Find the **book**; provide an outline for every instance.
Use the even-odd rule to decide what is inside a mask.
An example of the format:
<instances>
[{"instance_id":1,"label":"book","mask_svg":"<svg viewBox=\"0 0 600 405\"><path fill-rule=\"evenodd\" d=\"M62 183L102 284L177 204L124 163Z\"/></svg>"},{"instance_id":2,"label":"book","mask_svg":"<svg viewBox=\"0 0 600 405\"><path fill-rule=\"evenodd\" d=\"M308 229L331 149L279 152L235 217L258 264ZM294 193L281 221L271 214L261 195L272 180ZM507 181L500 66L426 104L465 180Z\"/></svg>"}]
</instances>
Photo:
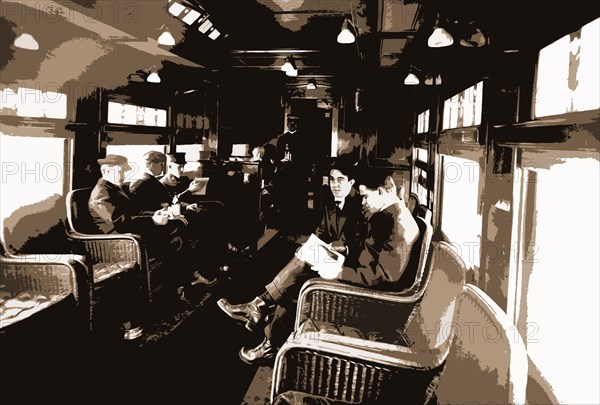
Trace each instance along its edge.
<instances>
[{"instance_id":1,"label":"book","mask_svg":"<svg viewBox=\"0 0 600 405\"><path fill-rule=\"evenodd\" d=\"M329 245L314 234L311 234L307 241L297 250L296 257L305 262L311 266L324 267L322 266L331 267L341 267L345 261L345 256L336 251Z\"/></svg>"}]
</instances>

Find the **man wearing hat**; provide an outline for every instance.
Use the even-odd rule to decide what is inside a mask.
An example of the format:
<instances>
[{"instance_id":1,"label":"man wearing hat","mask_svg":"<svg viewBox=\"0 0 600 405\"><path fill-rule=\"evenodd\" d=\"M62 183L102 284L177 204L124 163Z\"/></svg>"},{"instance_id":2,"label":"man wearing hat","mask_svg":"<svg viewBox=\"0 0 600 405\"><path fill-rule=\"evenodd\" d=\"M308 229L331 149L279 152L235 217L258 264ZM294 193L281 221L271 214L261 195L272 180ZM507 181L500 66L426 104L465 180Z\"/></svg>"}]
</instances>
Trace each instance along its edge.
<instances>
[{"instance_id":1,"label":"man wearing hat","mask_svg":"<svg viewBox=\"0 0 600 405\"><path fill-rule=\"evenodd\" d=\"M151 214L158 209L163 208L168 206L170 202L169 194L163 184L156 178L164 172L167 158L162 152L156 151L149 151L144 154L146 169L142 178L135 181L131 184L129 188L132 202L138 213L143 214Z\"/></svg>"},{"instance_id":2,"label":"man wearing hat","mask_svg":"<svg viewBox=\"0 0 600 405\"><path fill-rule=\"evenodd\" d=\"M198 273L194 274L196 278L192 283L208 285L216 283L216 269L226 270L227 239L225 232L225 211L222 203L215 201L208 201L196 202L193 193L202 187L202 184L191 181L189 177L183 175L186 162L185 153L177 152L166 154L166 173L160 181L167 191L172 203L178 203L181 207L181 213L189 223L187 231L191 238L199 242L199 250L206 253L202 254L203 276Z\"/></svg>"},{"instance_id":3,"label":"man wearing hat","mask_svg":"<svg viewBox=\"0 0 600 405\"><path fill-rule=\"evenodd\" d=\"M164 210L160 209L150 212L150 215L139 215L130 198L122 188L125 178L125 173L131 169L126 158L122 156L110 154L102 159L97 159L100 165L101 177L91 192L88 207L94 223L100 232L107 234L112 233L124 233L131 232L139 234L150 245L154 245L164 251L166 247L171 246L173 251L180 251L184 243L178 233L177 224L164 223ZM162 244L167 238L167 245Z\"/></svg>"}]
</instances>

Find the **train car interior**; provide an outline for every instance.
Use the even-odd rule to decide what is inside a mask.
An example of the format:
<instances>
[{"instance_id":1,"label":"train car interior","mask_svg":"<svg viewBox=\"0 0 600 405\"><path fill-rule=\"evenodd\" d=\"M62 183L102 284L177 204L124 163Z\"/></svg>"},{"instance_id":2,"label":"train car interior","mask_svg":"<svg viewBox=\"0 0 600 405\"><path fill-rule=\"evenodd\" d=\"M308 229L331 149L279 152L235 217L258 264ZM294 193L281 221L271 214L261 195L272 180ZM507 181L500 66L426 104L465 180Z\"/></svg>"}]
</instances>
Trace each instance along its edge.
<instances>
[{"instance_id":1,"label":"train car interior","mask_svg":"<svg viewBox=\"0 0 600 405\"><path fill-rule=\"evenodd\" d=\"M0 4L0 398L7 404L393 404L600 404L600 254L600 12L593 2L525 0L3 0ZM332 261L313 263L304 249L313 234ZM301 272L284 280L296 283L285 292L279 283L291 267Z\"/></svg>"}]
</instances>

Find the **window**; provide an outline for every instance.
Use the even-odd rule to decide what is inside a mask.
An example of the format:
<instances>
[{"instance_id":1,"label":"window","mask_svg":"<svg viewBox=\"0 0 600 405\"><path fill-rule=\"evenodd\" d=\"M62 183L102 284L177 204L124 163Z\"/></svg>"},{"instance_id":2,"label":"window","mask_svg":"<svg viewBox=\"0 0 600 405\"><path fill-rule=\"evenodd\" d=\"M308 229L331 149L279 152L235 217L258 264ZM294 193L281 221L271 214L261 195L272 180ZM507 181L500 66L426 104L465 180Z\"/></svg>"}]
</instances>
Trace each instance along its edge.
<instances>
[{"instance_id":1,"label":"window","mask_svg":"<svg viewBox=\"0 0 600 405\"><path fill-rule=\"evenodd\" d=\"M480 244L482 219L479 208L479 193L480 167L477 161L446 155L441 155L442 171L442 192L443 198L441 208L441 230L456 249L468 268L475 269L480 268Z\"/></svg>"},{"instance_id":2,"label":"window","mask_svg":"<svg viewBox=\"0 0 600 405\"><path fill-rule=\"evenodd\" d=\"M2 115L23 117L61 119L66 119L67 115L67 98L66 94L49 91L42 91L38 89L34 89L21 87L15 93L11 88L7 87L0 91L0 112Z\"/></svg>"},{"instance_id":3,"label":"window","mask_svg":"<svg viewBox=\"0 0 600 405\"><path fill-rule=\"evenodd\" d=\"M569 404L600 403L600 399L597 382L600 377L598 367L600 330L600 301L598 292L600 260L598 246L600 242L599 191L600 173L598 160L582 154L575 158L575 152L562 152L559 160L556 151L536 151L523 153L523 166L527 169L523 181L528 190L524 209L525 215L523 228L527 230L520 243L522 252L516 262L522 264L520 279L520 301L515 312L518 319L515 323L526 342L528 354L550 385L560 403ZM576 179L582 179L578 184L585 189L585 198L565 199L559 197L561 189L566 192ZM576 202L571 207L566 201ZM556 163L549 166L548 160Z\"/></svg>"},{"instance_id":4,"label":"window","mask_svg":"<svg viewBox=\"0 0 600 405\"><path fill-rule=\"evenodd\" d=\"M167 115L167 111L163 109L157 109L149 107L138 106L130 104L125 104L108 101L108 115L107 119L108 123L116 124L166 127Z\"/></svg>"},{"instance_id":5,"label":"window","mask_svg":"<svg viewBox=\"0 0 600 405\"><path fill-rule=\"evenodd\" d=\"M561 114L571 112L592 110L600 107L600 84L598 76L600 55L600 48L597 41L600 36L600 17L584 26L576 32L569 34L540 50L538 60L532 110L535 118Z\"/></svg>"},{"instance_id":6,"label":"window","mask_svg":"<svg viewBox=\"0 0 600 405\"><path fill-rule=\"evenodd\" d=\"M466 127L479 125L481 122L483 91L483 82L479 82L450 98L444 101L443 122L443 129L449 129Z\"/></svg>"},{"instance_id":7,"label":"window","mask_svg":"<svg viewBox=\"0 0 600 405\"><path fill-rule=\"evenodd\" d=\"M429 131L430 110L428 109L418 115L417 126L417 133L425 133Z\"/></svg>"},{"instance_id":8,"label":"window","mask_svg":"<svg viewBox=\"0 0 600 405\"><path fill-rule=\"evenodd\" d=\"M16 136L0 133L0 162L1 166L0 193L0 216L2 223L0 236L17 250L30 238L35 236L32 232L43 233L63 219L61 214L64 210L66 193L70 185L71 178L70 167L67 163L69 143L66 138L45 137L39 136L40 129L31 128L33 136Z\"/></svg>"},{"instance_id":9,"label":"window","mask_svg":"<svg viewBox=\"0 0 600 405\"><path fill-rule=\"evenodd\" d=\"M428 198L429 194L427 181L428 177L428 152L426 149L418 148L414 148L413 152L414 160L411 185L411 192L417 195L419 200L419 204L428 204L429 199Z\"/></svg>"},{"instance_id":10,"label":"window","mask_svg":"<svg viewBox=\"0 0 600 405\"><path fill-rule=\"evenodd\" d=\"M121 155L127 158L132 169L132 170L126 173L125 181L130 183L136 180L141 179L146 169L144 157L144 153L154 150L164 153L166 152L166 145L120 145L108 144L106 150L106 154L114 154Z\"/></svg>"}]
</instances>

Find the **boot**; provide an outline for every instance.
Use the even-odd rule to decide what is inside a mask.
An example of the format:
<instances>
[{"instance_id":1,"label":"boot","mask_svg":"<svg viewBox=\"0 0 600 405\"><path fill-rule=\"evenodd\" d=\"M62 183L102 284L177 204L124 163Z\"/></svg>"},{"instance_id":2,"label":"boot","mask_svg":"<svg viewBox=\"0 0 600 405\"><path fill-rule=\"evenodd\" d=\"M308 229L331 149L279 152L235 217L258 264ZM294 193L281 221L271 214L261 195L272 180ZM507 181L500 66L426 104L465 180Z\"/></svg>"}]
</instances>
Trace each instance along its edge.
<instances>
[{"instance_id":1,"label":"boot","mask_svg":"<svg viewBox=\"0 0 600 405\"><path fill-rule=\"evenodd\" d=\"M230 304L225 298L218 300L217 304L227 315L236 320L245 324L246 329L253 332L254 328L263 317L260 307L267 305L262 299L256 297L252 302L235 305Z\"/></svg>"},{"instance_id":2,"label":"boot","mask_svg":"<svg viewBox=\"0 0 600 405\"><path fill-rule=\"evenodd\" d=\"M269 339L265 338L261 344L254 348L248 349L243 348L239 350L239 355L242 361L248 364L252 365L264 362L271 359L275 356L276 352Z\"/></svg>"}]
</instances>

